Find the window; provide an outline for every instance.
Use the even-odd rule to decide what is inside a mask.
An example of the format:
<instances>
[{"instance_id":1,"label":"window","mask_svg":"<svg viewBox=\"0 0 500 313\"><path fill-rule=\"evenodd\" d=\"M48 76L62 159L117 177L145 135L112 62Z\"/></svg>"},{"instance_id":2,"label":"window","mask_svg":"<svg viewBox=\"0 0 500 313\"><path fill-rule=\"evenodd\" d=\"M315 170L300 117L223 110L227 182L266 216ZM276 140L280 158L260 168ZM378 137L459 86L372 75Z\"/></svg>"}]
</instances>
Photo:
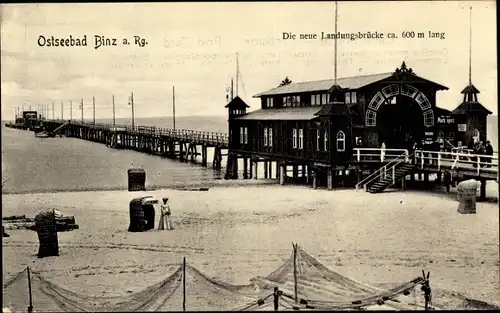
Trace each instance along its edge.
<instances>
[{"instance_id":1,"label":"window","mask_svg":"<svg viewBox=\"0 0 500 313\"><path fill-rule=\"evenodd\" d=\"M244 127L244 144L248 144L248 127Z\"/></svg>"},{"instance_id":2,"label":"window","mask_svg":"<svg viewBox=\"0 0 500 313\"><path fill-rule=\"evenodd\" d=\"M316 105L321 105L321 96L322 95L318 94L316 96Z\"/></svg>"},{"instance_id":3,"label":"window","mask_svg":"<svg viewBox=\"0 0 500 313\"><path fill-rule=\"evenodd\" d=\"M242 127L240 127L240 144L243 144L244 142L244 128Z\"/></svg>"},{"instance_id":4,"label":"window","mask_svg":"<svg viewBox=\"0 0 500 313\"><path fill-rule=\"evenodd\" d=\"M434 115L432 109L431 109L424 112L423 111L424 121L424 126L429 127L435 126L434 125Z\"/></svg>"},{"instance_id":5,"label":"window","mask_svg":"<svg viewBox=\"0 0 500 313\"><path fill-rule=\"evenodd\" d=\"M357 93L355 92L351 92L351 103L357 103Z\"/></svg>"},{"instance_id":6,"label":"window","mask_svg":"<svg viewBox=\"0 0 500 313\"><path fill-rule=\"evenodd\" d=\"M297 129L294 128L293 131L292 142L292 146L295 150L297 147Z\"/></svg>"},{"instance_id":7,"label":"window","mask_svg":"<svg viewBox=\"0 0 500 313\"><path fill-rule=\"evenodd\" d=\"M328 151L328 134L325 130L324 137L324 150L327 151Z\"/></svg>"},{"instance_id":8,"label":"window","mask_svg":"<svg viewBox=\"0 0 500 313\"><path fill-rule=\"evenodd\" d=\"M323 94L321 95L322 97L322 104L327 104L327 94Z\"/></svg>"},{"instance_id":9,"label":"window","mask_svg":"<svg viewBox=\"0 0 500 313\"><path fill-rule=\"evenodd\" d=\"M296 95L298 96L284 96L283 99L283 107L295 107L300 106L300 96Z\"/></svg>"},{"instance_id":10,"label":"window","mask_svg":"<svg viewBox=\"0 0 500 313\"><path fill-rule=\"evenodd\" d=\"M264 136L263 140L264 138L263 146L267 146L268 144L268 129L266 128L264 128L264 134L263 138Z\"/></svg>"},{"instance_id":11,"label":"window","mask_svg":"<svg viewBox=\"0 0 500 313\"><path fill-rule=\"evenodd\" d=\"M268 146L271 147L272 147L273 143L272 137L273 131L272 133L272 128L268 128Z\"/></svg>"},{"instance_id":12,"label":"window","mask_svg":"<svg viewBox=\"0 0 500 313\"><path fill-rule=\"evenodd\" d=\"M311 95L311 106L315 106L316 104L316 95Z\"/></svg>"},{"instance_id":13,"label":"window","mask_svg":"<svg viewBox=\"0 0 500 313\"><path fill-rule=\"evenodd\" d=\"M350 92L346 92L345 95L345 103L347 103L347 104L351 103L351 94Z\"/></svg>"},{"instance_id":14,"label":"window","mask_svg":"<svg viewBox=\"0 0 500 313\"><path fill-rule=\"evenodd\" d=\"M319 152L320 148L320 137L321 133L319 129L318 129L316 133L317 133L316 136L317 134L317 139L316 143L317 143L316 147Z\"/></svg>"},{"instance_id":15,"label":"window","mask_svg":"<svg viewBox=\"0 0 500 313\"><path fill-rule=\"evenodd\" d=\"M367 110L366 115L366 126L376 126L376 112L369 110Z\"/></svg>"},{"instance_id":16,"label":"window","mask_svg":"<svg viewBox=\"0 0 500 313\"><path fill-rule=\"evenodd\" d=\"M337 143L337 151L341 152L345 151L345 133L343 131L339 131L337 134L337 139L336 137Z\"/></svg>"},{"instance_id":17,"label":"window","mask_svg":"<svg viewBox=\"0 0 500 313\"><path fill-rule=\"evenodd\" d=\"M270 108L274 107L273 102L274 99L269 97L268 99L267 97L267 107Z\"/></svg>"},{"instance_id":18,"label":"window","mask_svg":"<svg viewBox=\"0 0 500 313\"><path fill-rule=\"evenodd\" d=\"M299 129L299 138L298 147L299 149L303 149L303 129Z\"/></svg>"}]
</instances>

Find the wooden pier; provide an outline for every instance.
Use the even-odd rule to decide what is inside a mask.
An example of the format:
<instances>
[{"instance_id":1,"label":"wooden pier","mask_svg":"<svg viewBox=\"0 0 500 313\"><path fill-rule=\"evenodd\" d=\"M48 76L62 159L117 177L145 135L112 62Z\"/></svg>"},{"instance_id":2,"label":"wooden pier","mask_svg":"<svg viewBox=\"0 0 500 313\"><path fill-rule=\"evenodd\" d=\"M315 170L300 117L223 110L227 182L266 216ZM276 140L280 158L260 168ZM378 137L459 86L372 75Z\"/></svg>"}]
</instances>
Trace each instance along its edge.
<instances>
[{"instance_id":1,"label":"wooden pier","mask_svg":"<svg viewBox=\"0 0 500 313\"><path fill-rule=\"evenodd\" d=\"M197 163L197 156L201 156L201 166L208 166L208 148L214 149L212 164L212 168L216 170L222 170L222 156L228 154L222 150L228 150L228 138L227 134L211 132L196 131L183 129L173 129L153 127L139 126L132 127L128 126L97 123L62 120L50 120L44 119L39 121L45 131L57 135L81 139L104 144L111 148L132 150L179 160L183 162ZM6 124L7 127L23 129L22 125L10 124Z\"/></svg>"}]
</instances>

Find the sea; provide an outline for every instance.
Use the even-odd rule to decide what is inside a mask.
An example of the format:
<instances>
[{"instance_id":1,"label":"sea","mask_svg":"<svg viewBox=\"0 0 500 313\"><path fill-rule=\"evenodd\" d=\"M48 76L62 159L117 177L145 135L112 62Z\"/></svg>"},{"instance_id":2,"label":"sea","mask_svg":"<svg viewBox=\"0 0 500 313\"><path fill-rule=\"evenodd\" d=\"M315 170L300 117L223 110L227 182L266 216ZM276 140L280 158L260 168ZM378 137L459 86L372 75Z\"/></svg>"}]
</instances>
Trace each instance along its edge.
<instances>
[{"instance_id":1,"label":"sea","mask_svg":"<svg viewBox=\"0 0 500 313\"><path fill-rule=\"evenodd\" d=\"M226 159L224 155L221 170L212 170L211 165L213 150L208 151L208 167L203 167L199 164L185 163L158 156L150 155L134 151L111 149L102 144L71 138L35 138L33 132L7 128L3 120L1 129L2 145L2 194L31 193L94 190L127 190L127 169L132 168L144 168L146 172L146 187L163 188L190 185L209 185L212 181L224 179ZM176 128L223 133L227 133L227 116L185 116L176 118ZM173 128L172 117L161 117L159 118L135 118L135 125ZM498 116L489 116L488 121L488 137L496 152L498 147ZM116 119L116 125L131 125L130 119ZM99 119L95 122L112 123L111 119ZM263 177L262 165L257 176ZM241 178L243 165L239 167Z\"/></svg>"}]
</instances>

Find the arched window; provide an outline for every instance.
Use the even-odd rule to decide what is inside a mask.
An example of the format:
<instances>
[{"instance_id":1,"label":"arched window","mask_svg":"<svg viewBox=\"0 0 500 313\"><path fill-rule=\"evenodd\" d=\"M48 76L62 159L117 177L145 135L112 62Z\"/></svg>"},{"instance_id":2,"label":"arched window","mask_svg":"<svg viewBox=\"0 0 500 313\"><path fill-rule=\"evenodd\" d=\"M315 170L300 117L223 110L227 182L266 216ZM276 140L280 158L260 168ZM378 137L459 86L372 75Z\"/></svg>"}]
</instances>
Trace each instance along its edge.
<instances>
[{"instance_id":1,"label":"arched window","mask_svg":"<svg viewBox=\"0 0 500 313\"><path fill-rule=\"evenodd\" d=\"M478 130L476 129L474 129L473 133L472 131L472 136L474 143L479 142L480 134Z\"/></svg>"},{"instance_id":2,"label":"arched window","mask_svg":"<svg viewBox=\"0 0 500 313\"><path fill-rule=\"evenodd\" d=\"M345 134L343 131L339 131L337 134L336 143L337 150L338 152L342 152L345 151Z\"/></svg>"},{"instance_id":3,"label":"arched window","mask_svg":"<svg viewBox=\"0 0 500 313\"><path fill-rule=\"evenodd\" d=\"M328 151L328 134L325 130L324 137L324 151Z\"/></svg>"}]
</instances>

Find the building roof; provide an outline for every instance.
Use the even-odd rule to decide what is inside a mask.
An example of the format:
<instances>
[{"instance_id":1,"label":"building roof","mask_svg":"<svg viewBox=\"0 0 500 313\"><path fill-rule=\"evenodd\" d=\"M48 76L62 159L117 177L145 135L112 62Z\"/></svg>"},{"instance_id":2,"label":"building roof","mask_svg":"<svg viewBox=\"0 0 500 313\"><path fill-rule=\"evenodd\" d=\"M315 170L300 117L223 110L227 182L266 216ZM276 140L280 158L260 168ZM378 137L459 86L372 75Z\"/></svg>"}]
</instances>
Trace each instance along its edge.
<instances>
[{"instance_id":1,"label":"building roof","mask_svg":"<svg viewBox=\"0 0 500 313\"><path fill-rule=\"evenodd\" d=\"M231 100L225 107L226 108L237 108L235 109L244 108L249 108L250 106L243 101L239 96L237 96Z\"/></svg>"},{"instance_id":2,"label":"building roof","mask_svg":"<svg viewBox=\"0 0 500 313\"><path fill-rule=\"evenodd\" d=\"M450 115L451 113L451 111L447 109L441 108L436 106L434 109L435 115Z\"/></svg>"},{"instance_id":3,"label":"building roof","mask_svg":"<svg viewBox=\"0 0 500 313\"><path fill-rule=\"evenodd\" d=\"M481 92L472 84L470 84L464 88L461 92L461 94L471 93L478 94Z\"/></svg>"},{"instance_id":4,"label":"building roof","mask_svg":"<svg viewBox=\"0 0 500 313\"><path fill-rule=\"evenodd\" d=\"M239 120L311 120L317 117L315 114L316 113L323 108L321 107L289 107L285 108L275 108L259 109L242 116L233 118Z\"/></svg>"},{"instance_id":5,"label":"building roof","mask_svg":"<svg viewBox=\"0 0 500 313\"><path fill-rule=\"evenodd\" d=\"M479 102L473 101L468 101L462 103L450 113L455 115L462 114L479 113L492 114L492 112L487 109L481 104Z\"/></svg>"},{"instance_id":6,"label":"building roof","mask_svg":"<svg viewBox=\"0 0 500 313\"><path fill-rule=\"evenodd\" d=\"M328 92L335 82L335 79L326 79L328 80L323 80L303 82L293 83L283 86L274 88L258 94L254 96L254 98L264 96L284 94L323 91ZM384 73L351 77L341 78L337 79L337 84L346 89L358 89L362 87L381 80L389 77L393 74L390 72Z\"/></svg>"}]
</instances>

